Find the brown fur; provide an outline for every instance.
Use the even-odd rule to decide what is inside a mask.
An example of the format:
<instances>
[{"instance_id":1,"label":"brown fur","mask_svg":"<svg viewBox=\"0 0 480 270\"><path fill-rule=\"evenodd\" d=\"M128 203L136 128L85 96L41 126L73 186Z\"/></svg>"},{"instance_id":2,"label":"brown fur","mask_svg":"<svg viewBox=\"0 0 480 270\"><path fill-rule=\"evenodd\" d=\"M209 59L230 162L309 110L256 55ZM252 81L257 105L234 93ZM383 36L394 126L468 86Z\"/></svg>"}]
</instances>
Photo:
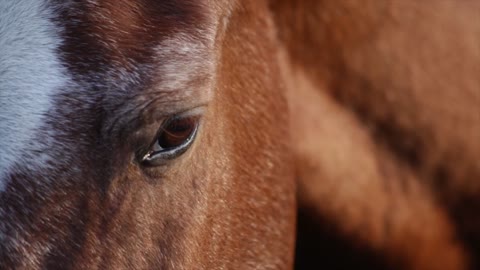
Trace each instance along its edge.
<instances>
[{"instance_id":1,"label":"brown fur","mask_svg":"<svg viewBox=\"0 0 480 270\"><path fill-rule=\"evenodd\" d=\"M44 151L60 160L48 169L30 170L20 163L9 173L7 190L0 195L0 210L4 210L9 219L0 221L9 234L0 245L0 269L289 269L293 263L295 208L295 185L289 145L287 103L276 60L276 42L273 23L266 3L253 0L236 3L229 1L123 1L71 1L59 6L58 24L65 27L63 45L60 52L75 83L56 97L54 108L49 112L45 129L53 131L38 134L37 140L53 140L56 146ZM162 168L146 168L135 159L136 151L151 143L162 119L178 110L195 105L205 105L205 115L195 143L185 154ZM182 69L198 69L188 86L192 89L175 89L169 92L162 88L170 79L154 72L159 68L186 55L172 55L170 50L157 57L153 49L172 34L178 32L186 33L189 42L203 45ZM203 30L212 28L217 25L212 45ZM215 74L210 71L208 61L216 61ZM206 98L208 90L213 90L213 98Z\"/></svg>"},{"instance_id":2,"label":"brown fur","mask_svg":"<svg viewBox=\"0 0 480 270\"><path fill-rule=\"evenodd\" d=\"M7 190L0 194L0 209L9 218L0 224L7 234L0 246L0 269L289 269L293 266L296 175L300 208L300 229L310 229L299 234L297 266L304 266L305 238L315 234L311 268L478 269L480 234L478 228L480 158L479 25L480 6L473 2L406 1L246 0L242 1L200 0L163 1L145 0L51 1L57 8L56 23L64 27L62 46L59 53L72 78L72 86L56 96L55 103L36 139L55 141L54 147L44 150L62 161L46 170L32 170L19 163L9 173ZM197 140L189 151L162 169L142 167L135 159L135 152L151 142L162 117L201 102L208 104ZM169 79L156 70L172 61L191 59L184 68L196 71L184 90L164 91ZM153 49L172 35L181 32L201 48L192 54L167 51L160 55ZM213 45L207 39L214 28ZM305 226L303 218L316 225Z\"/></svg>"}]
</instances>

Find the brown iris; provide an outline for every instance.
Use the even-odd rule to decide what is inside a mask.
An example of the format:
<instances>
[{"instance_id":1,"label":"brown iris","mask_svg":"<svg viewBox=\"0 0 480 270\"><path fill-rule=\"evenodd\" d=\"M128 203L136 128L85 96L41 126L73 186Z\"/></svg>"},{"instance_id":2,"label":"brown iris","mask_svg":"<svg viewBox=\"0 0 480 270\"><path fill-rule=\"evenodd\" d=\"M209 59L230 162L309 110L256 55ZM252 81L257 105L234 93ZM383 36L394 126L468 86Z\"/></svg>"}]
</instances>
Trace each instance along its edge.
<instances>
[{"instance_id":1,"label":"brown iris","mask_svg":"<svg viewBox=\"0 0 480 270\"><path fill-rule=\"evenodd\" d=\"M191 137L195 131L197 127L198 123L198 116L191 116L187 117L179 118L174 118L167 121L165 125L162 127L159 135L157 141L158 146L163 150L170 149L178 147L186 143Z\"/></svg>"},{"instance_id":2,"label":"brown iris","mask_svg":"<svg viewBox=\"0 0 480 270\"><path fill-rule=\"evenodd\" d=\"M174 159L187 151L194 141L199 125L201 114L194 115L190 114L188 115L174 116L166 120L160 128L158 132L155 140L146 154L143 155L141 159L142 164L146 166L160 166L166 164L167 161Z\"/></svg>"}]
</instances>

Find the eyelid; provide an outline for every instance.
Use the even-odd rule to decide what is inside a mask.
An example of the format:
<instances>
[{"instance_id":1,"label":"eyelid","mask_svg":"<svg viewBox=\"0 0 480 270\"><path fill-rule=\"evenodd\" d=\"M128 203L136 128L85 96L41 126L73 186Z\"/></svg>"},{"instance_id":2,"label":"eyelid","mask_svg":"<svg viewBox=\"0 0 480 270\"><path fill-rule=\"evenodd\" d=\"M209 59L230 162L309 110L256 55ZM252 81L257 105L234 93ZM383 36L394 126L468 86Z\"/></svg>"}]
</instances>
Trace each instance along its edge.
<instances>
[{"instance_id":1,"label":"eyelid","mask_svg":"<svg viewBox=\"0 0 480 270\"><path fill-rule=\"evenodd\" d=\"M205 105L201 105L196 107L195 107L182 112L178 113L174 115L174 118L179 117L183 118L186 117L199 115L198 116L204 115L203 114L205 110Z\"/></svg>"}]
</instances>

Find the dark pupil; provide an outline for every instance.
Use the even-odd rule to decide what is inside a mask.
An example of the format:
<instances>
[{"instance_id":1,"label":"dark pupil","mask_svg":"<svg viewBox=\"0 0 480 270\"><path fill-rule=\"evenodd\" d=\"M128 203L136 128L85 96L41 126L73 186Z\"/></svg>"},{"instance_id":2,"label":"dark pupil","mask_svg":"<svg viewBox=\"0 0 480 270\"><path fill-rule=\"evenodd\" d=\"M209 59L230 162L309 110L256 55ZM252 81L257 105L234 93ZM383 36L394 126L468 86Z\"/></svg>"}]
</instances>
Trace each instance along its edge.
<instances>
[{"instance_id":1,"label":"dark pupil","mask_svg":"<svg viewBox=\"0 0 480 270\"><path fill-rule=\"evenodd\" d=\"M163 131L160 135L158 139L158 145L164 149L173 148L177 147L183 144L190 136L194 131L196 127L197 121L196 117L188 117L184 118L174 119L163 127Z\"/></svg>"}]
</instances>

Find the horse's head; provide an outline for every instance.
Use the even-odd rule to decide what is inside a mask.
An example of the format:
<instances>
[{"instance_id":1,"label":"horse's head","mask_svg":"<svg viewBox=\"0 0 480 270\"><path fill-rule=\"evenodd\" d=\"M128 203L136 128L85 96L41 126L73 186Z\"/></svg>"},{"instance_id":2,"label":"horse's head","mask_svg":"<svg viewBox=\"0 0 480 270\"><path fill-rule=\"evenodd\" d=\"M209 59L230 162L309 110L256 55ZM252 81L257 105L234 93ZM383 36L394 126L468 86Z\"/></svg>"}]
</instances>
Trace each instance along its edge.
<instances>
[{"instance_id":1,"label":"horse's head","mask_svg":"<svg viewBox=\"0 0 480 270\"><path fill-rule=\"evenodd\" d=\"M165 1L147 0L60 1L56 0L0 1L0 268L35 269L45 267L91 269L120 268L201 269L217 268L243 269L247 267L276 268L290 264L293 238L293 181L288 159L289 153L284 94L276 74L275 47L265 5L259 1L244 1L241 7L228 1L198 0Z\"/></svg>"}]
</instances>

